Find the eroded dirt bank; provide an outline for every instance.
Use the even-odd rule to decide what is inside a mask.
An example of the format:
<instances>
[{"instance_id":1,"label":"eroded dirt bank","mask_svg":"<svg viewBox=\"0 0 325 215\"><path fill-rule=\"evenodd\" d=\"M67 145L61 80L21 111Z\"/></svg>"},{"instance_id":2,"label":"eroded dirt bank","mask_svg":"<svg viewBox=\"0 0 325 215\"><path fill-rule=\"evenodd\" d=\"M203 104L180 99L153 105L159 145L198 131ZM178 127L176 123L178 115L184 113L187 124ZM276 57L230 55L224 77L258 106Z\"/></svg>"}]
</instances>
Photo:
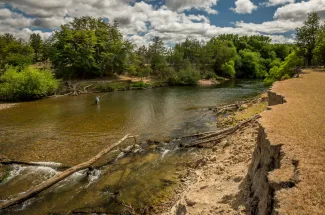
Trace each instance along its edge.
<instances>
[{"instance_id":1,"label":"eroded dirt bank","mask_svg":"<svg viewBox=\"0 0 325 215\"><path fill-rule=\"evenodd\" d=\"M269 103L271 109L262 113L259 121L260 127L259 136L253 158L253 165L249 172L249 176L251 180L251 197L250 201L252 214L325 214L325 119L325 72L321 71L314 71L306 70L303 75L299 78L276 83L269 92Z\"/></svg>"},{"instance_id":2,"label":"eroded dirt bank","mask_svg":"<svg viewBox=\"0 0 325 215\"><path fill-rule=\"evenodd\" d=\"M197 179L184 182L189 184L172 209L166 214L250 214L257 215L292 214L296 215L313 214L325 214L325 90L324 86L325 80L325 72L306 70L300 78L292 79L276 83L268 93L268 109L262 113L258 123L254 122L214 146L212 152L207 157L205 165L194 171Z\"/></svg>"}]
</instances>

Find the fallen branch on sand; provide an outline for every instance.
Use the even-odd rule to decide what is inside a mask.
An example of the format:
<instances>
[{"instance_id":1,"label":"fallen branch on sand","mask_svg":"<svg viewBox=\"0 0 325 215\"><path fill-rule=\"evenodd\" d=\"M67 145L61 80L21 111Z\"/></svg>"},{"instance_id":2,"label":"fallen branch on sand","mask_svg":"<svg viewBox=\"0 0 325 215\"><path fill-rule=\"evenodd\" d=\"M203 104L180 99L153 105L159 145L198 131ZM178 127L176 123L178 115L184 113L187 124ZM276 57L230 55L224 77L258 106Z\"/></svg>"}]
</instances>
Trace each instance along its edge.
<instances>
[{"instance_id":1,"label":"fallen branch on sand","mask_svg":"<svg viewBox=\"0 0 325 215\"><path fill-rule=\"evenodd\" d=\"M253 121L259 118L259 115L255 115L255 116L238 124L235 126L216 132L210 133L203 135L198 134L197 136L201 136L198 141L192 143L192 144L185 146L186 147L193 147L198 146L202 144L214 142L218 141L235 132L240 128L247 124L248 123Z\"/></svg>"},{"instance_id":2,"label":"fallen branch on sand","mask_svg":"<svg viewBox=\"0 0 325 215\"><path fill-rule=\"evenodd\" d=\"M51 187L69 176L76 172L89 168L97 161L103 156L109 152L124 141L129 138L128 134L121 139L117 142L111 145L105 149L89 160L87 161L72 167L60 173L49 179L38 185L23 193L17 197L9 200L2 203L0 203L0 209L4 209L14 205L18 204L27 200L37 195L43 191Z\"/></svg>"}]
</instances>

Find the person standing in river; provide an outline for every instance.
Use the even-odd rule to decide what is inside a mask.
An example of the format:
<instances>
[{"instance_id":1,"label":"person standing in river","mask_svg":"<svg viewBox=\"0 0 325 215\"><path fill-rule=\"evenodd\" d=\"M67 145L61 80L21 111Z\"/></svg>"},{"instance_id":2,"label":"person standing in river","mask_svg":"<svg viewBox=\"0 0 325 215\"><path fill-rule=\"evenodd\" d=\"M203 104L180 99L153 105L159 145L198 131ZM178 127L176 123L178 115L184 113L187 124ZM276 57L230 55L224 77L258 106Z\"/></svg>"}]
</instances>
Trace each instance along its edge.
<instances>
[{"instance_id":1,"label":"person standing in river","mask_svg":"<svg viewBox=\"0 0 325 215\"><path fill-rule=\"evenodd\" d=\"M100 102L100 96L96 96L95 101L96 104L98 105Z\"/></svg>"}]
</instances>

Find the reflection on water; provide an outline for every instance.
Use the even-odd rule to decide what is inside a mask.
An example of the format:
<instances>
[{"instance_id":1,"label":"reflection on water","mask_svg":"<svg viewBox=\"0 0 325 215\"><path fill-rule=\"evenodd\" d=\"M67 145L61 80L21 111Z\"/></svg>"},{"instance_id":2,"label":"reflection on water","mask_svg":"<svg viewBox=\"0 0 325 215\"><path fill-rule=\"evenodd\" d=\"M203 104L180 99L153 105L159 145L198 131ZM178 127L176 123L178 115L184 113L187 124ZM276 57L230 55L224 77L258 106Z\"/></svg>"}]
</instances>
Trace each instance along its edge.
<instances>
[{"instance_id":1,"label":"reflection on water","mask_svg":"<svg viewBox=\"0 0 325 215\"><path fill-rule=\"evenodd\" d=\"M151 139L162 140L183 136L188 134L216 129L214 122L215 118L214 114L201 109L214 106L233 102L242 98L256 95L263 90L262 82L248 81L231 81L215 87L184 87L162 88L149 90L107 93L101 95L101 105L94 105L95 95L85 95L77 97L63 97L25 103L11 109L0 111L0 145L1 153L12 159L31 161L53 161L62 163L66 165L73 165L84 161L97 153L110 143L119 139L127 133L140 135L139 140ZM131 155L123 157L110 166L98 168L93 173L80 172L75 174L40 196L22 205L17 206L15 211L8 214L46 214L54 212L65 214L76 210L107 213L120 212L124 207L122 203L130 204L138 208L158 204L170 198L171 191L177 187L179 182L178 174L183 169L182 164L194 160L199 151L188 153L184 151L174 150L167 151L164 147L137 155ZM8 181L0 186L0 199L4 199L12 195L25 191L32 185L37 184L57 173L56 170L46 167L23 167L14 166L11 174L17 174Z\"/></svg>"}]
</instances>

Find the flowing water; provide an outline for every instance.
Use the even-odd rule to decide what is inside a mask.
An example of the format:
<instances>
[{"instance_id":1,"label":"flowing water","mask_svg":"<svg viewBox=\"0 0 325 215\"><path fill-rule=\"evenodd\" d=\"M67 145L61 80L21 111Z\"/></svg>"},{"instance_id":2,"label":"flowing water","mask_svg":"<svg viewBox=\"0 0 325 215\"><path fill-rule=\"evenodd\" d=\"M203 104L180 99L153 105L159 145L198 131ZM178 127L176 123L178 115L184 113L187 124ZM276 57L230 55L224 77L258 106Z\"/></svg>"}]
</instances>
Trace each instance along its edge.
<instances>
[{"instance_id":1,"label":"flowing water","mask_svg":"<svg viewBox=\"0 0 325 215\"><path fill-rule=\"evenodd\" d=\"M110 144L121 138L126 134L139 135L137 140L142 149L133 153L125 154L116 150L99 161L93 171L81 171L74 174L37 197L4 211L0 211L0 214L74 214L82 213L115 214L130 210L129 205L136 209L159 205L171 199L175 190L179 187L181 177L185 170L185 166L199 158L201 151L197 149L178 149L179 142L173 141L166 145L167 140L191 134L217 129L215 121L215 114L207 109L215 106L234 102L248 97L255 96L264 90L262 83L258 81L252 81L236 80L212 87L173 87L101 94L101 105L94 105L95 95L84 95L76 97L60 97L25 103L13 108L0 111L0 154L5 155L12 160L43 162L61 163L67 166L71 166L87 160ZM32 167L13 165L8 177L0 186L0 201L10 198L27 190L31 187L58 173L60 169L49 167ZM134 143L132 139L124 143L122 148ZM145 141L149 139L158 141Z\"/></svg>"}]
</instances>

